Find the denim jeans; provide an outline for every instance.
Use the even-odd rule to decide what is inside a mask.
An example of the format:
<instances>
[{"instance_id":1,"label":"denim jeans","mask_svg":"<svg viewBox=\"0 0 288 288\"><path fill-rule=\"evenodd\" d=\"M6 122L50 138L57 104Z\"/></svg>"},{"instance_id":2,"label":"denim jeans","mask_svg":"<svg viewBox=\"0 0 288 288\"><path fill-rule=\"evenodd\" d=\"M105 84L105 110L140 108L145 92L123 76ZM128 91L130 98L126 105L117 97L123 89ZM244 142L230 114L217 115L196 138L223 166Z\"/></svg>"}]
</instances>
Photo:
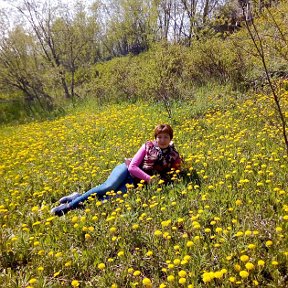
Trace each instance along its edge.
<instances>
[{"instance_id":1,"label":"denim jeans","mask_svg":"<svg viewBox=\"0 0 288 288\"><path fill-rule=\"evenodd\" d=\"M123 164L118 165L114 168L109 176L106 181L102 184L91 189L75 199L71 202L69 204L69 208L75 208L80 204L78 203L83 202L88 199L88 197L94 194L100 199L104 199L106 192L112 191L112 190L116 192L121 191L122 193L126 193L127 189L126 184L132 184L133 180L129 172L125 163L121 163Z\"/></svg>"}]
</instances>

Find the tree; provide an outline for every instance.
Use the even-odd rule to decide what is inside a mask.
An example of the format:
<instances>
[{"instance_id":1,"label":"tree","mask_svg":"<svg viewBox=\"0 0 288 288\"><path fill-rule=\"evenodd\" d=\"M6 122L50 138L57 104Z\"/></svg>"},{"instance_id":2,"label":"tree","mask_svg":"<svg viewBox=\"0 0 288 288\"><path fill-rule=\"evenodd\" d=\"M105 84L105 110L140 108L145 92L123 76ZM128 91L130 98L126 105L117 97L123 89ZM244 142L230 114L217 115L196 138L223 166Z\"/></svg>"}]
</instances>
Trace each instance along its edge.
<instances>
[{"instance_id":1,"label":"tree","mask_svg":"<svg viewBox=\"0 0 288 288\"><path fill-rule=\"evenodd\" d=\"M110 52L110 56L128 55L128 53L137 54L147 50L150 46L151 42L155 40L157 26L155 5L154 7L153 1L137 0L121 0L119 1L111 1L108 3L104 4L105 9L104 10L106 14L105 30L106 34L103 43L106 49Z\"/></svg>"},{"instance_id":2,"label":"tree","mask_svg":"<svg viewBox=\"0 0 288 288\"><path fill-rule=\"evenodd\" d=\"M280 125L280 129L282 133L286 149L286 153L288 156L288 130L287 117L285 112L285 108L282 104L282 98L285 93L285 91L282 96L282 89L276 86L271 76L271 65L269 65L269 50L271 50L277 55L274 55L274 62L277 58L284 59L286 66L288 62L287 36L286 32L288 21L287 15L284 11L287 11L288 5L282 6L284 13L278 13L277 9L272 12L269 8L269 6L266 6L267 14L261 7L260 12L265 24L266 30L262 29L262 34L259 29L260 23L255 21L253 16L250 20L247 16L247 5L249 5L249 0L239 0L240 5L241 5L248 33L256 51L256 55L261 61L267 82L271 92L277 114L277 125ZM277 21L274 15L278 16ZM267 45L268 42L271 45Z\"/></svg>"},{"instance_id":3,"label":"tree","mask_svg":"<svg viewBox=\"0 0 288 288\"><path fill-rule=\"evenodd\" d=\"M68 7L60 4L54 5L45 3L41 6L34 1L25 0L22 6L17 7L18 11L23 15L28 22L31 28L31 32L35 37L39 46L39 52L45 61L51 68L51 73L57 76L63 91L66 98L74 101L75 97L75 74L77 69L82 66L95 62L96 54L95 56L97 39L96 37L98 28L96 19L92 16L88 17L87 13L84 6L80 4L76 7L76 11L70 12Z\"/></svg>"},{"instance_id":4,"label":"tree","mask_svg":"<svg viewBox=\"0 0 288 288\"><path fill-rule=\"evenodd\" d=\"M65 79L69 85L69 94L73 100L77 94L75 92L75 86L78 81L80 85L84 80L79 77L82 73L78 73L78 77L76 77L77 72L81 71L81 69L96 63L101 57L99 54L99 45L97 37L97 33L99 32L97 21L95 18L95 14L88 16L83 5L79 4L74 11L67 10L54 20L51 31L53 33L54 47L58 55L60 65L63 69L66 75Z\"/></svg>"},{"instance_id":5,"label":"tree","mask_svg":"<svg viewBox=\"0 0 288 288\"><path fill-rule=\"evenodd\" d=\"M39 58L37 54L36 47L32 37L26 34L21 26L16 26L10 33L1 39L0 50L0 86L4 89L10 89L14 90L17 89L23 92L25 101L31 109L30 105L35 99L43 110L52 110L53 106L53 100L46 90L44 85L42 76L44 72Z\"/></svg>"}]
</instances>

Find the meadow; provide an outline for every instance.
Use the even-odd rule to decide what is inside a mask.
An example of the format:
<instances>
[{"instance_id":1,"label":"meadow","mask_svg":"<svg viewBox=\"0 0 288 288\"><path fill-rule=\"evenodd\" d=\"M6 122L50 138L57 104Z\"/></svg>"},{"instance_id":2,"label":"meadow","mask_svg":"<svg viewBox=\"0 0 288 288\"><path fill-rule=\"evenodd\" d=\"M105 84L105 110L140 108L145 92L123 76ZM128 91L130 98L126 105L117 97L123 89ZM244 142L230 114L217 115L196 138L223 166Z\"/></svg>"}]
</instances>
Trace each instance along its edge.
<instances>
[{"instance_id":1,"label":"meadow","mask_svg":"<svg viewBox=\"0 0 288 288\"><path fill-rule=\"evenodd\" d=\"M108 105L104 107L90 106L54 120L2 126L0 130L0 226L0 287L97 287L101 288L144 287L288 287L287 270L288 249L287 245L288 213L287 156L280 131L275 123L277 114L270 99L262 95L237 99L231 95L228 100L208 95L200 108L196 102L173 105L173 119L168 119L164 108L160 104L127 103ZM161 182L148 186L129 187L128 193L123 195L111 190L111 199L105 203L91 198L83 209L71 211L62 217L50 215L50 209L56 205L59 198L73 191L83 192L105 180L114 166L122 162L125 157L132 157L146 139L151 139L154 126L162 122L172 124L175 132L174 142L184 161L185 175L179 171L173 171L173 183L165 187ZM283 99L287 99L287 91L283 91Z\"/></svg>"}]
</instances>

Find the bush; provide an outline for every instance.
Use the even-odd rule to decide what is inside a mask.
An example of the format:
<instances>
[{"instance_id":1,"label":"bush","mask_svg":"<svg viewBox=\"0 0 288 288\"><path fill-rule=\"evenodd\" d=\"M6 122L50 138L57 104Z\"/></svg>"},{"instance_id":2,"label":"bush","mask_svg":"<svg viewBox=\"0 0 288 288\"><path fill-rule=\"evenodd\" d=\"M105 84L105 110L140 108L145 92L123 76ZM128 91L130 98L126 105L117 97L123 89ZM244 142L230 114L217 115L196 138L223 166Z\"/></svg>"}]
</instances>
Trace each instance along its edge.
<instances>
[{"instance_id":1,"label":"bush","mask_svg":"<svg viewBox=\"0 0 288 288\"><path fill-rule=\"evenodd\" d=\"M238 87L245 77L246 67L239 54L240 52L233 49L233 45L231 41L224 41L218 38L214 38L209 40L195 42L191 49L177 44L157 43L149 51L136 56L131 56L115 58L108 62L95 65L90 72L91 77L86 85L87 94L97 98L101 104L108 101L112 102L127 101L125 100L134 101L141 99L166 102L173 100L189 99L193 98L192 89L206 84L210 82L215 82L219 84L223 84L232 83L232 86Z\"/></svg>"},{"instance_id":2,"label":"bush","mask_svg":"<svg viewBox=\"0 0 288 288\"><path fill-rule=\"evenodd\" d=\"M185 76L197 85L204 85L212 81L221 84L225 84L229 83L236 88L239 86L245 77L247 67L242 60L242 56L240 52L229 39L225 40L215 37L213 38L200 41L195 41L189 52L189 61L185 70L186 74Z\"/></svg>"}]
</instances>

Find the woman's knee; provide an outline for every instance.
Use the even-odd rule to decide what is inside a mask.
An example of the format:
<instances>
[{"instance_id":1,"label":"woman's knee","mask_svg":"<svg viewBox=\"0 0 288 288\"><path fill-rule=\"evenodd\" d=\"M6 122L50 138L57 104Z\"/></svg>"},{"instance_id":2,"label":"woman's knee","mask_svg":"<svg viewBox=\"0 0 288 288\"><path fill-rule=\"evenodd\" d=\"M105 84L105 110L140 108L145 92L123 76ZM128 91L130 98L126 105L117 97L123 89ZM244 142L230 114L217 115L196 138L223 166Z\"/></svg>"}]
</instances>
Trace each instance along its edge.
<instances>
[{"instance_id":1,"label":"woman's knee","mask_svg":"<svg viewBox=\"0 0 288 288\"><path fill-rule=\"evenodd\" d=\"M102 185L101 183L101 190L103 191L107 191L107 192L112 190L114 189L113 185L114 187L113 183L105 181Z\"/></svg>"}]
</instances>

